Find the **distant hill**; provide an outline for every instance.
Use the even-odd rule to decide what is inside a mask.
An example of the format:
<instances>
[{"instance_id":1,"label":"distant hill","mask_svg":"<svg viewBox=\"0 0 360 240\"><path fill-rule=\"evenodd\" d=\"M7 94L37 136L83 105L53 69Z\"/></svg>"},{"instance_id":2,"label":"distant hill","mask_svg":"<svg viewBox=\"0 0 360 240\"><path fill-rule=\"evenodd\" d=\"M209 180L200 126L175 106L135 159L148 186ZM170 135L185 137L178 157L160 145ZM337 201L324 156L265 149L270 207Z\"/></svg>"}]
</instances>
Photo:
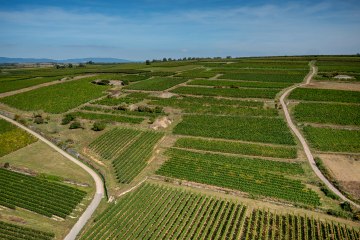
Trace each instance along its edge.
<instances>
[{"instance_id":1,"label":"distant hill","mask_svg":"<svg viewBox=\"0 0 360 240\"><path fill-rule=\"evenodd\" d=\"M69 59L59 60L43 58L14 58L0 57L0 64L9 63L84 63L90 61L92 61L96 63L121 63L132 62L130 61L125 59L109 58L83 58Z\"/></svg>"}]
</instances>

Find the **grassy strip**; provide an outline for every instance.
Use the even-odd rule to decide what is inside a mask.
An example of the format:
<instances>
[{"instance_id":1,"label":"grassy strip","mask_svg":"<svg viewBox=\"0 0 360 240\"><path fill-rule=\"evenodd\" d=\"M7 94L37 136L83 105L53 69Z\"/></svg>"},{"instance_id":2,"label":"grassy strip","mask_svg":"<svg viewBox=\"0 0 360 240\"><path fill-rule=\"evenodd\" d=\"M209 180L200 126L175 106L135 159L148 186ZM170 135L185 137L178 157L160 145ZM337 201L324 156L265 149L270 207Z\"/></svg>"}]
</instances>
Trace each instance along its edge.
<instances>
[{"instance_id":1,"label":"grassy strip","mask_svg":"<svg viewBox=\"0 0 360 240\"><path fill-rule=\"evenodd\" d=\"M298 122L324 123L328 124L351 125L360 125L360 105L350 105L323 103L301 103L296 105L294 110L294 114Z\"/></svg>"},{"instance_id":2,"label":"grassy strip","mask_svg":"<svg viewBox=\"0 0 360 240\"><path fill-rule=\"evenodd\" d=\"M275 82L257 82L243 81L245 82L237 81L217 80L210 80L199 79L195 80L191 80L187 85L194 85L215 86L226 86L234 88L239 87L261 88L284 88L288 87L292 85L291 83Z\"/></svg>"},{"instance_id":3,"label":"grassy strip","mask_svg":"<svg viewBox=\"0 0 360 240\"><path fill-rule=\"evenodd\" d=\"M207 96L221 96L225 97L244 98L258 98L273 99L279 91L280 90L270 89L259 89L243 88L239 89L227 88L213 88L193 87L179 87L175 89L170 92L181 94L200 95Z\"/></svg>"},{"instance_id":4,"label":"grassy strip","mask_svg":"<svg viewBox=\"0 0 360 240\"><path fill-rule=\"evenodd\" d=\"M114 115L108 114L91 113L83 112L74 112L73 114L80 118L84 119L95 120L105 120L111 122L115 122L128 123L137 124L141 123L144 119L145 118L136 118L125 116Z\"/></svg>"},{"instance_id":5,"label":"grassy strip","mask_svg":"<svg viewBox=\"0 0 360 240\"><path fill-rule=\"evenodd\" d=\"M274 118L270 118L230 116L192 115L184 116L183 121L174 128L174 133L176 134L207 137L218 138L258 142L292 145L296 144L285 123L282 119Z\"/></svg>"},{"instance_id":6,"label":"grassy strip","mask_svg":"<svg viewBox=\"0 0 360 240\"><path fill-rule=\"evenodd\" d=\"M155 77L157 78L153 78L135 83L125 87L125 89L134 90L139 90L158 91L162 91L167 89L184 82L188 80L184 78L173 78L167 77L169 78L161 77Z\"/></svg>"},{"instance_id":7,"label":"grassy strip","mask_svg":"<svg viewBox=\"0 0 360 240\"><path fill-rule=\"evenodd\" d=\"M312 101L321 101L334 102L355 103L360 103L360 92L354 91L337 90L325 89L300 88L297 88L289 95L289 99L301 100Z\"/></svg>"},{"instance_id":8,"label":"grassy strip","mask_svg":"<svg viewBox=\"0 0 360 240\"><path fill-rule=\"evenodd\" d=\"M310 126L306 126L303 130L304 130L306 137L310 142L312 147L316 149L321 151L344 152L352 152L356 153L360 152L360 131L358 130L330 129L332 128L319 128Z\"/></svg>"},{"instance_id":9,"label":"grassy strip","mask_svg":"<svg viewBox=\"0 0 360 240\"><path fill-rule=\"evenodd\" d=\"M262 145L249 143L237 142L233 142L217 140L211 140L188 138L181 138L175 142L175 147L185 148L218 152L230 153L237 154L241 154L253 156L258 156L280 158L297 158L297 152L296 148L290 147L292 148L287 147L273 146Z\"/></svg>"}]
</instances>

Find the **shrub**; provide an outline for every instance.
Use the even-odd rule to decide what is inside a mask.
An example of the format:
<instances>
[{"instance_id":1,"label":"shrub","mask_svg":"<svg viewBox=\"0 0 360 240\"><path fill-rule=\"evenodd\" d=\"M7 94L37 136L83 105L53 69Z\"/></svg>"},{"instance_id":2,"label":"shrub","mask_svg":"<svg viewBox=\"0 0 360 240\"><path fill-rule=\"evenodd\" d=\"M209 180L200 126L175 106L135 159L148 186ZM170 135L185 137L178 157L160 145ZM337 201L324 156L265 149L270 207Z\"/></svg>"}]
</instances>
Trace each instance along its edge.
<instances>
[{"instance_id":1,"label":"shrub","mask_svg":"<svg viewBox=\"0 0 360 240\"><path fill-rule=\"evenodd\" d=\"M352 210L351 206L349 202L345 201L345 202L340 203L340 207L345 211L352 212Z\"/></svg>"},{"instance_id":2,"label":"shrub","mask_svg":"<svg viewBox=\"0 0 360 240\"><path fill-rule=\"evenodd\" d=\"M75 121L71 123L69 129L75 129L82 128L82 126L80 122L79 121Z\"/></svg>"},{"instance_id":3,"label":"shrub","mask_svg":"<svg viewBox=\"0 0 360 240\"><path fill-rule=\"evenodd\" d=\"M76 118L77 117L72 114L66 114L62 120L62 123L60 124L65 125L76 119Z\"/></svg>"},{"instance_id":4,"label":"shrub","mask_svg":"<svg viewBox=\"0 0 360 240\"><path fill-rule=\"evenodd\" d=\"M92 130L97 131L101 131L105 129L106 127L106 123L101 121L96 121L93 125Z\"/></svg>"},{"instance_id":5,"label":"shrub","mask_svg":"<svg viewBox=\"0 0 360 240\"><path fill-rule=\"evenodd\" d=\"M44 122L44 120L42 116L40 115L36 115L34 119L34 123L39 124L43 124Z\"/></svg>"}]
</instances>

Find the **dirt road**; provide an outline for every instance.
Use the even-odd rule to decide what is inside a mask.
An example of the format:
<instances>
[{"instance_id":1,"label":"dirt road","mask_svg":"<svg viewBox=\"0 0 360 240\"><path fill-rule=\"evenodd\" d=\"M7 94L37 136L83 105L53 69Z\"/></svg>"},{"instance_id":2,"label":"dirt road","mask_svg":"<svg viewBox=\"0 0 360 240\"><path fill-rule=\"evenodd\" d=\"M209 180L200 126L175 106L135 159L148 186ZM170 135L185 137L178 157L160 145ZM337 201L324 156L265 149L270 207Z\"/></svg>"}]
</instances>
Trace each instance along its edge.
<instances>
[{"instance_id":1,"label":"dirt road","mask_svg":"<svg viewBox=\"0 0 360 240\"><path fill-rule=\"evenodd\" d=\"M91 202L87 208L80 217L76 223L65 238L65 240L74 240L81 230L85 225L95 211L104 195L104 190L103 183L100 177L90 168L66 152L59 148L51 142L37 133L28 128L9 118L0 114L0 118L1 118L15 125L31 134L42 141L65 157L66 158L71 161L78 165L91 175L96 185L96 192Z\"/></svg>"},{"instance_id":2,"label":"dirt road","mask_svg":"<svg viewBox=\"0 0 360 240\"><path fill-rule=\"evenodd\" d=\"M311 69L305 80L305 83L294 86L290 88L283 93L280 98L280 102L284 111L285 116L287 123L296 136L299 140L305 152L307 158L314 172L327 187L343 200L349 202L353 205L360 209L360 205L357 204L349 199L345 196L336 188L335 188L321 172L317 167L310 149L307 143L302 135L293 122L290 116L287 106L285 102L285 98L295 89L299 87L309 85L312 78L316 73L317 72L317 68L312 64L311 65Z\"/></svg>"}]
</instances>

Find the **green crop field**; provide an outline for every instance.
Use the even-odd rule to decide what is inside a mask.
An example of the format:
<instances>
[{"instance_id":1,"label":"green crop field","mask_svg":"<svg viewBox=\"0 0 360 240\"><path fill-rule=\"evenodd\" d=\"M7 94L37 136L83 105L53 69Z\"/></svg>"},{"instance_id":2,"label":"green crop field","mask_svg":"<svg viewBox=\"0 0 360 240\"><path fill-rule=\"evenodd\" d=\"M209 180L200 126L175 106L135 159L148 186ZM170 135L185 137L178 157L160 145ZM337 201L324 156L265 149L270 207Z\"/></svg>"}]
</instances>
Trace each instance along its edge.
<instances>
[{"instance_id":1,"label":"green crop field","mask_svg":"<svg viewBox=\"0 0 360 240\"><path fill-rule=\"evenodd\" d=\"M278 82L297 83L302 82L305 76L306 75L300 74L269 74L253 73L249 72L251 73L227 73L223 74L220 78L223 79L244 80L252 81L269 82Z\"/></svg>"},{"instance_id":2,"label":"green crop field","mask_svg":"<svg viewBox=\"0 0 360 240\"><path fill-rule=\"evenodd\" d=\"M194 85L215 86L225 86L234 88L238 87L251 88L272 88L279 89L286 88L294 84L289 83L281 82L260 82L240 81L219 80L212 80L199 79L195 80L192 80L186 84L189 85Z\"/></svg>"},{"instance_id":3,"label":"green crop field","mask_svg":"<svg viewBox=\"0 0 360 240\"><path fill-rule=\"evenodd\" d=\"M4 103L12 107L27 111L35 111L42 110L49 113L63 113L88 101L102 96L104 91L110 87L106 86L101 86L93 84L87 79L78 80L41 88L27 92L18 94L0 99L0 102Z\"/></svg>"},{"instance_id":4,"label":"green crop field","mask_svg":"<svg viewBox=\"0 0 360 240\"><path fill-rule=\"evenodd\" d=\"M0 168L0 204L9 208L14 209L18 207L24 208L37 213L50 217L54 215L64 218L69 215L85 196L86 192L79 190L75 188L66 186L60 183L50 182L46 180L14 172Z\"/></svg>"},{"instance_id":5,"label":"green crop field","mask_svg":"<svg viewBox=\"0 0 360 240\"><path fill-rule=\"evenodd\" d=\"M90 148L104 159L111 160L116 173L116 176L119 182L124 183L130 183L132 179L136 177L146 166L155 145L164 135L161 133L150 131L143 131L121 128L116 128L102 135L89 145Z\"/></svg>"},{"instance_id":6,"label":"green crop field","mask_svg":"<svg viewBox=\"0 0 360 240\"><path fill-rule=\"evenodd\" d=\"M50 240L52 239L56 236L52 233L45 232L22 226L8 223L1 221L0 222L0 239L7 240L22 240L26 239L27 240Z\"/></svg>"},{"instance_id":7,"label":"green crop field","mask_svg":"<svg viewBox=\"0 0 360 240\"><path fill-rule=\"evenodd\" d=\"M0 157L6 155L10 153L26 146L36 141L37 141L37 139L31 135L24 131L7 122L4 120L0 119Z\"/></svg>"},{"instance_id":8,"label":"green crop field","mask_svg":"<svg viewBox=\"0 0 360 240\"><path fill-rule=\"evenodd\" d=\"M39 77L24 79L10 79L8 80L0 79L0 93L2 93L16 90L33 86L40 84L58 80L59 80L63 77L59 77L55 76L56 77Z\"/></svg>"},{"instance_id":9,"label":"green crop field","mask_svg":"<svg viewBox=\"0 0 360 240\"><path fill-rule=\"evenodd\" d=\"M341 239L354 240L359 239L360 233L358 229L355 229L342 224L341 225L337 223L317 220L309 217L290 214L283 215L271 213L272 212L261 210L253 210L250 216L246 217L241 238L239 239L291 239L295 240L299 239L310 240Z\"/></svg>"},{"instance_id":10,"label":"green crop field","mask_svg":"<svg viewBox=\"0 0 360 240\"><path fill-rule=\"evenodd\" d=\"M80 238L81 240L92 239L218 239L227 236L227 239L239 239L241 227L245 215L246 207L227 201L196 194L186 191L181 191L150 184L144 184L135 191L118 200L118 203L111 206L100 215L92 225L90 229L83 234Z\"/></svg>"},{"instance_id":11,"label":"green crop field","mask_svg":"<svg viewBox=\"0 0 360 240\"><path fill-rule=\"evenodd\" d=\"M337 90L325 89L300 88L297 88L289 95L289 99L312 101L338 102L351 103L360 103L360 92L354 91Z\"/></svg>"},{"instance_id":12,"label":"green crop field","mask_svg":"<svg viewBox=\"0 0 360 240\"><path fill-rule=\"evenodd\" d=\"M273 146L261 145L250 143L239 142L231 141L211 140L192 138L181 138L176 141L174 146L180 148L194 149L207 151L229 153L236 154L240 154L252 156L258 156L280 158L297 158L297 152L296 148L292 147Z\"/></svg>"},{"instance_id":13,"label":"green crop field","mask_svg":"<svg viewBox=\"0 0 360 240\"><path fill-rule=\"evenodd\" d=\"M275 118L255 117L225 116L197 115L187 115L183 117L183 121L175 127L174 132L176 134L207 137L231 139L236 140L241 140L255 142L271 143L280 144L295 145L294 140L285 123L282 119Z\"/></svg>"},{"instance_id":14,"label":"green crop field","mask_svg":"<svg viewBox=\"0 0 360 240\"><path fill-rule=\"evenodd\" d=\"M355 153L360 152L360 130L331 129L333 128L319 128L307 126L303 129L307 139L310 141L311 146L318 150L322 151L339 152L351 152Z\"/></svg>"},{"instance_id":15,"label":"green crop field","mask_svg":"<svg viewBox=\"0 0 360 240\"><path fill-rule=\"evenodd\" d=\"M328 124L349 125L360 125L360 105L347 105L341 104L319 103L301 103L295 106L294 113L295 117L299 122L322 123Z\"/></svg>"},{"instance_id":16,"label":"green crop field","mask_svg":"<svg viewBox=\"0 0 360 240\"><path fill-rule=\"evenodd\" d=\"M169 78L159 77L155 77L150 79L138 82L125 87L125 89L134 90L138 90L157 91L162 91L172 87L179 84L187 81L189 79L183 78L173 78L167 77Z\"/></svg>"},{"instance_id":17,"label":"green crop field","mask_svg":"<svg viewBox=\"0 0 360 240\"><path fill-rule=\"evenodd\" d=\"M280 90L278 89L270 89L248 88L207 88L203 87L185 86L180 86L182 87L178 87L171 91L171 92L179 94L199 95L208 96L218 96L238 98L256 98L273 99Z\"/></svg>"},{"instance_id":18,"label":"green crop field","mask_svg":"<svg viewBox=\"0 0 360 240\"><path fill-rule=\"evenodd\" d=\"M209 71L204 70L206 69L195 69L193 70L182 72L176 76L179 76L189 78L210 78L215 76L216 74L216 73Z\"/></svg>"},{"instance_id":19,"label":"green crop field","mask_svg":"<svg viewBox=\"0 0 360 240\"><path fill-rule=\"evenodd\" d=\"M125 123L138 124L145 120L144 119L144 118L135 117L123 116L110 114L100 113L83 112L77 111L79 112L75 112L71 113L73 114L79 118L91 120L102 120L110 122L116 122Z\"/></svg>"},{"instance_id":20,"label":"green crop field","mask_svg":"<svg viewBox=\"0 0 360 240\"><path fill-rule=\"evenodd\" d=\"M156 173L164 176L177 178L238 190L258 195L282 199L293 202L296 202L315 206L320 204L319 198L316 193L311 190L306 188L300 181L288 178L284 174L294 175L303 173L303 170L299 164L257 159L250 159L237 157L233 157L216 154L206 154L198 153L176 149L171 149L168 153L170 157Z\"/></svg>"}]
</instances>

